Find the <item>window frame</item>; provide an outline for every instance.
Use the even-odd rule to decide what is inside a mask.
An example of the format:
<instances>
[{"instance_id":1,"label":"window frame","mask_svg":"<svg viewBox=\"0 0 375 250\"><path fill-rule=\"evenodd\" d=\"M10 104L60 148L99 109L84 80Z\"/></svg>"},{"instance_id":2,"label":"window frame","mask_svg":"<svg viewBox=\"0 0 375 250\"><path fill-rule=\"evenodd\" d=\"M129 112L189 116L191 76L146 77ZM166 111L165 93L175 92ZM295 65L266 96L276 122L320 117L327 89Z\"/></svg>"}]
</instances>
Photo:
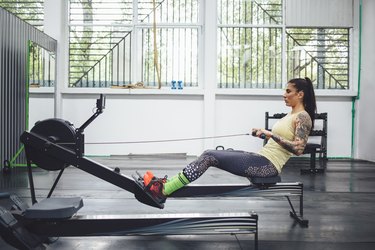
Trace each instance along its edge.
<instances>
[{"instance_id":1,"label":"window frame","mask_svg":"<svg viewBox=\"0 0 375 250\"><path fill-rule=\"evenodd\" d=\"M198 69L198 88L191 87L185 88L179 92L175 91L171 92L170 88L162 88L162 90L116 90L99 88L95 89L83 88L83 91L78 88L70 88L64 87L64 92L69 93L101 93L116 94L120 93L131 94L170 94L203 95L208 91L214 91L214 95L237 95L274 96L278 96L282 93L283 89L226 89L217 87L218 82L216 78L214 86L208 86L205 80L208 76L205 76L205 65L217 62L217 58L204 58L205 53L204 48L209 46L204 32L207 29L204 15L217 15L217 8L213 12L211 3L211 9L207 11L205 1L199 0L199 23L185 27L198 27L199 31L199 56L198 60L201 66ZM357 24L353 27L337 27L340 28L345 28L349 29L349 88L345 90L327 89L317 89L315 92L317 96L343 96L352 97L357 95L357 87L354 82L354 78L358 75L358 70L352 67L359 59L355 56L358 50L352 46L357 42L352 38L358 35ZM286 47L285 36L285 30L288 28L297 28L295 27L285 25L285 4L286 0L283 0L283 23L280 25L267 25L270 27L282 27L283 31L282 45L284 51ZM285 70L282 70L283 85L285 86L287 79ZM167 27L171 24L160 23L156 24L161 27ZM286 62L285 53L283 53L282 58L284 69ZM147 26L152 26L152 24L141 23L138 27ZM217 0L208 0L214 2L214 5L217 7ZM245 25L248 27L260 27L257 25ZM220 24L216 21L216 30L219 28ZM132 75L139 75L142 73L136 72ZM69 6L66 11L69 13ZM323 28L333 28L328 26ZM220 26L224 27L227 25L222 25ZM69 37L65 38L69 41Z\"/></svg>"},{"instance_id":2,"label":"window frame","mask_svg":"<svg viewBox=\"0 0 375 250\"><path fill-rule=\"evenodd\" d=\"M69 34L71 27L87 26L92 27L98 26L105 27L122 27L126 29L130 29L134 33L131 37L131 45L130 52L131 56L130 60L132 65L131 70L131 77L130 81L135 84L135 83L142 82L143 76L143 64L142 59L143 53L141 48L142 46L142 40L141 35L143 29L153 29L153 22L141 22L138 17L137 1L133 0L133 18L131 23L117 24L102 24L98 25L92 24L76 24L72 23L69 17L70 15L70 1L68 1L67 14L67 18L68 22L67 27ZM201 88L200 83L201 76L199 75L202 73L199 67L202 63L201 55L201 45L203 42L202 30L203 24L201 16L201 9L202 5L200 0L198 0L198 15L197 13L198 23L184 23L182 22L174 24L173 23L157 22L157 29L166 29L170 28L181 29L196 29L197 39L198 44L197 47L197 53L198 63L196 71L197 77L196 76L197 82L195 87L186 87L188 88L197 89ZM67 59L68 61L68 78L70 78L70 51L68 51ZM68 46L70 49L70 35L67 35ZM67 88L76 89L82 88L86 89L88 87L73 87L73 88L66 86ZM167 81L166 84L163 88L170 88ZM106 88L96 87L99 89L108 89Z\"/></svg>"},{"instance_id":3,"label":"window frame","mask_svg":"<svg viewBox=\"0 0 375 250\"><path fill-rule=\"evenodd\" d=\"M326 26L322 27L320 26L298 27L286 25L286 0L281 0L282 8L281 7L282 19L279 24L239 24L233 21L231 24L220 23L219 17L217 22L218 40L222 39L219 33L219 29L226 28L239 29L239 33L246 29L255 29L259 28L270 29L274 28L277 29L281 29L281 42L282 40L281 49L281 76L276 70L274 79L281 79L282 82L270 82L269 80L273 78L272 75L267 75L267 80L263 82L257 82L254 84L252 81L253 77L250 77L250 84L247 84L248 75L244 75L242 78L238 76L239 82L235 82L236 75L232 75L229 77L230 81L220 81L222 75L230 75L230 66L223 66L228 68L221 73L220 68L217 71L218 76L217 81L217 89L230 89L234 88L243 90L247 92L251 91L253 89L261 89L266 91L269 89L284 89L288 79L288 61L291 59L288 57L287 30L290 29L309 29L313 30L320 29L345 29L348 33L348 41L347 54L348 52L347 68L344 68L344 71L347 70L347 88L341 89L337 84L337 87L333 89L329 89L326 84L323 89L316 89L318 92L327 91L331 93L341 91L345 96L348 92L351 96L355 90L352 79L353 65L353 51L352 46L353 42L352 35L352 27L336 27ZM263 50L261 56L265 61L269 55ZM259 67L257 59L255 62L255 72L258 72ZM226 48L222 49L218 46L217 51L218 55ZM267 19L259 21L262 23L267 22ZM315 58L310 58L311 62L315 62ZM316 71L315 70L309 73L315 75ZM237 57L237 61L241 61L242 58ZM246 44L242 43L238 46L245 46ZM331 75L332 72L327 72L325 74ZM265 73L259 76L264 78ZM238 67L236 71L242 71ZM221 0L222 4L226 0ZM221 65L218 60L219 67L221 67ZM256 84L256 88L251 86ZM220 5L216 6L218 10ZM258 44L262 41L258 40ZM334 63L330 65L336 66ZM224 13L224 20L226 16ZM236 41L233 39L232 43ZM317 40L310 40L313 42ZM230 4L230 1L226 1ZM310 75L306 75L306 76L310 77ZM220 10L217 11L221 13ZM220 90L221 92L225 90Z\"/></svg>"}]
</instances>

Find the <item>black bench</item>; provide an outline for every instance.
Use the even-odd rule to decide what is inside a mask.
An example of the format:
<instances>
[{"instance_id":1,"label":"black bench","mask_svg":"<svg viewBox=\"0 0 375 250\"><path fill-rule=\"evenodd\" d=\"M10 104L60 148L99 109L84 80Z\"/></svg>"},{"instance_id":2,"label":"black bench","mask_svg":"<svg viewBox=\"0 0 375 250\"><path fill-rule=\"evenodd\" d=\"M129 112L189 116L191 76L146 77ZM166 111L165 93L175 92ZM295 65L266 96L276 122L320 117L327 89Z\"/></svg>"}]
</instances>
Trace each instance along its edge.
<instances>
[{"instance_id":1,"label":"black bench","mask_svg":"<svg viewBox=\"0 0 375 250\"><path fill-rule=\"evenodd\" d=\"M315 116L315 125L314 129L310 132L309 137L320 137L319 143L308 142L303 153L306 154L310 154L310 162L309 160L310 167L307 169L301 169L301 174L311 174L324 173L325 169L325 164L328 159L327 156L327 117L328 117L327 113L316 113ZM269 112L265 112L265 129L271 130L270 120L274 119L275 120L283 118L283 117L288 114L284 113L276 113L270 116ZM316 154L319 154L319 162L321 166L318 169L316 166ZM317 130L317 121L321 121L321 128Z\"/></svg>"}]
</instances>

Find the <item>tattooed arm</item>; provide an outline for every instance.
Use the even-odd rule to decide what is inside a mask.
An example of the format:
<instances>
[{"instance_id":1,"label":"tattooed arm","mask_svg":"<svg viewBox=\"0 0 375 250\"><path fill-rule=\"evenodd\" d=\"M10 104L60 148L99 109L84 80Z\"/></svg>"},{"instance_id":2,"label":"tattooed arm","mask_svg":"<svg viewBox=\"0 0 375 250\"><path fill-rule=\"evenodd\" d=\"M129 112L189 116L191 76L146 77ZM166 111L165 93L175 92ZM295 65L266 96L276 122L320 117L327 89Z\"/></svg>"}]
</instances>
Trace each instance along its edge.
<instances>
[{"instance_id":1,"label":"tattooed arm","mask_svg":"<svg viewBox=\"0 0 375 250\"><path fill-rule=\"evenodd\" d=\"M290 152L296 155L301 155L303 152L307 142L308 138L312 125L311 119L310 118L307 112L302 112L297 115L295 122L295 133L294 140L292 141L287 140L277 135L272 134L271 137L275 141L284 148Z\"/></svg>"}]
</instances>

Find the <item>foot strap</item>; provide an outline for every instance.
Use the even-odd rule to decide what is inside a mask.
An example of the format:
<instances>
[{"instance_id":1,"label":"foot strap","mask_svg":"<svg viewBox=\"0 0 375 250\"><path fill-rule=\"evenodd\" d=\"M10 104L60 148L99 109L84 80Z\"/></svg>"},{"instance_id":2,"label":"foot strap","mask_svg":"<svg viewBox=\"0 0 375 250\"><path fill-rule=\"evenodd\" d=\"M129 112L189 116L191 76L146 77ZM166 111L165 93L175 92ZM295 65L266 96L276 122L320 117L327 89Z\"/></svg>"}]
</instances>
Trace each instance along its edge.
<instances>
[{"instance_id":1,"label":"foot strap","mask_svg":"<svg viewBox=\"0 0 375 250\"><path fill-rule=\"evenodd\" d=\"M166 183L167 177L166 175L164 178L158 178L154 176L151 180L147 186L145 186L145 189L150 190L153 185L157 185L159 189L160 192L162 192L163 184Z\"/></svg>"},{"instance_id":2,"label":"foot strap","mask_svg":"<svg viewBox=\"0 0 375 250\"><path fill-rule=\"evenodd\" d=\"M135 192L135 196L137 200L145 204L162 209L164 208L165 198L158 197L152 194L151 190L150 189L153 183L158 182L160 181L156 180L151 180L149 184L145 187L144 182L143 176L142 176L137 172L136 171L136 175L132 175L132 176L135 181L136 187ZM159 183L161 188L163 187L162 183ZM158 178L154 177L157 179L164 180L159 178Z\"/></svg>"},{"instance_id":3,"label":"foot strap","mask_svg":"<svg viewBox=\"0 0 375 250\"><path fill-rule=\"evenodd\" d=\"M166 199L162 192L163 192L163 188L164 182L165 184L167 180L167 176L163 177L165 178L160 178L153 176L151 180L145 188L145 190L151 194L159 203L165 203ZM151 187L157 188L157 192L151 190ZM161 195L156 195L159 194Z\"/></svg>"}]
</instances>

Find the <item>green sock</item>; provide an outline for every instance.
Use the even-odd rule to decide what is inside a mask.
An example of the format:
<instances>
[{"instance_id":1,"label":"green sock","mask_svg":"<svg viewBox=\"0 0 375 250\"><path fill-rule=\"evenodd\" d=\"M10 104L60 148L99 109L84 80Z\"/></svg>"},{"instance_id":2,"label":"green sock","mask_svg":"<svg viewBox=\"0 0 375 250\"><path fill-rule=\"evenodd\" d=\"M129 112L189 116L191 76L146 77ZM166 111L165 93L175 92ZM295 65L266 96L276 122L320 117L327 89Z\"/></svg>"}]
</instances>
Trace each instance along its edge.
<instances>
[{"instance_id":1,"label":"green sock","mask_svg":"<svg viewBox=\"0 0 375 250\"><path fill-rule=\"evenodd\" d=\"M169 195L181 188L190 183L189 181L181 171L180 173L173 177L164 184L164 189L163 191L164 195L168 196Z\"/></svg>"}]
</instances>

